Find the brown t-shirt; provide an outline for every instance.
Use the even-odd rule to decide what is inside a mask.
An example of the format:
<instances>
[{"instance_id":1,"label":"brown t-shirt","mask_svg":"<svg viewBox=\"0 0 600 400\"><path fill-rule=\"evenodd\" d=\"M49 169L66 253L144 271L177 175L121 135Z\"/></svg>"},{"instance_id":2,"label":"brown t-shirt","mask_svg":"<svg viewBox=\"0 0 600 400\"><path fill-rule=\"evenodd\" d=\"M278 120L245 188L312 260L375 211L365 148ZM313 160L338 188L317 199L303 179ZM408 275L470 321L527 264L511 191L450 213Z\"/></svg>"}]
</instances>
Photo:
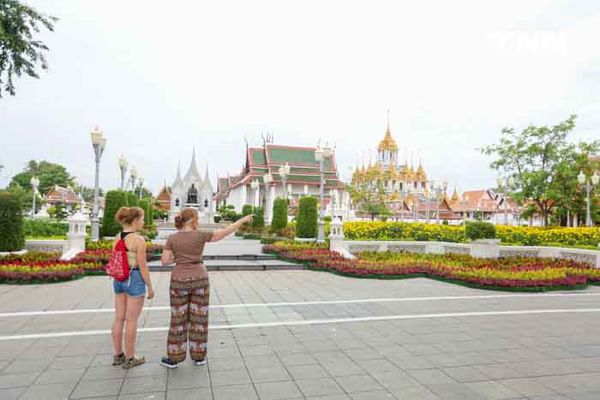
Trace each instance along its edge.
<instances>
[{"instance_id":1,"label":"brown t-shirt","mask_svg":"<svg viewBox=\"0 0 600 400\"><path fill-rule=\"evenodd\" d=\"M203 263L202 256L205 243L212 238L212 232L186 231L180 231L169 236L165 245L164 249L172 251L174 255L175 265L171 275L171 279L180 279L207 278L208 274L207 270Z\"/></svg>"}]
</instances>

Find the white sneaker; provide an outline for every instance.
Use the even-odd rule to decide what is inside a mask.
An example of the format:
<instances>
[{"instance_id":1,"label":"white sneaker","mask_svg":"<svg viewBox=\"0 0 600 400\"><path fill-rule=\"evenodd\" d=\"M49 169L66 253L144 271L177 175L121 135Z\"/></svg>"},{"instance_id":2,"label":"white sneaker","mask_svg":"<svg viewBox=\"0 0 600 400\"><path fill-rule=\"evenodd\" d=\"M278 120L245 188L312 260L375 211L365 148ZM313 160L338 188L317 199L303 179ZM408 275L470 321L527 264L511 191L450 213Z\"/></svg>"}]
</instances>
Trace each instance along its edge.
<instances>
[{"instance_id":1,"label":"white sneaker","mask_svg":"<svg viewBox=\"0 0 600 400\"><path fill-rule=\"evenodd\" d=\"M197 366L201 366L206 365L207 362L206 359L202 359L204 360L198 360L194 361L195 365Z\"/></svg>"}]
</instances>

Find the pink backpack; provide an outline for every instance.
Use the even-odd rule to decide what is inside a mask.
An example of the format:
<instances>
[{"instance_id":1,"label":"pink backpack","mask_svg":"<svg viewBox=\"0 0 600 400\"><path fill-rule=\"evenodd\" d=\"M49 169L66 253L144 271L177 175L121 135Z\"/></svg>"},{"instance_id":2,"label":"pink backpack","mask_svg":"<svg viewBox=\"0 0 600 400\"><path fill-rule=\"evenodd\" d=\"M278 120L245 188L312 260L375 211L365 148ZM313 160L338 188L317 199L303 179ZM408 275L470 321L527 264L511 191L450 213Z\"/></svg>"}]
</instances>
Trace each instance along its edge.
<instances>
[{"instance_id":1,"label":"pink backpack","mask_svg":"<svg viewBox=\"0 0 600 400\"><path fill-rule=\"evenodd\" d=\"M108 263L106 267L106 273L110 276L119 281L124 281L128 279L130 274L130 269L128 261L127 253L127 249L123 238L119 238L110 256Z\"/></svg>"}]
</instances>

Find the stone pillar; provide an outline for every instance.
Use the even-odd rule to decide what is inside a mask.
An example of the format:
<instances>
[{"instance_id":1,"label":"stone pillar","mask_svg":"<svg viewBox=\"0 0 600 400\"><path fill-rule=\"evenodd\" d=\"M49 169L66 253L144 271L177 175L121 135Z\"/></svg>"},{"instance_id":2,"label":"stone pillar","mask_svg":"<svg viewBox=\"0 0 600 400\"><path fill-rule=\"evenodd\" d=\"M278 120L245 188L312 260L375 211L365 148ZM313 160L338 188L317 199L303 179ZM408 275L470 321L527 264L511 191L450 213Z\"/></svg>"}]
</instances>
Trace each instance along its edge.
<instances>
[{"instance_id":1,"label":"stone pillar","mask_svg":"<svg viewBox=\"0 0 600 400\"><path fill-rule=\"evenodd\" d=\"M350 253L348 247L345 242L344 239L343 223L339 217L334 217L330 225L330 250L336 252L340 254L346 258L353 259L356 257Z\"/></svg>"},{"instance_id":2,"label":"stone pillar","mask_svg":"<svg viewBox=\"0 0 600 400\"><path fill-rule=\"evenodd\" d=\"M67 245L61 258L64 260L68 260L73 258L81 252L85 251L86 227L89 223L88 218L79 212L78 212L68 218L68 223L69 227Z\"/></svg>"},{"instance_id":3,"label":"stone pillar","mask_svg":"<svg viewBox=\"0 0 600 400\"><path fill-rule=\"evenodd\" d=\"M267 201L265 202L266 206L265 214L266 218L265 219L267 224L270 224L272 220L273 212L273 206L275 198L275 186L273 183L269 188L267 192L268 194Z\"/></svg>"}]
</instances>

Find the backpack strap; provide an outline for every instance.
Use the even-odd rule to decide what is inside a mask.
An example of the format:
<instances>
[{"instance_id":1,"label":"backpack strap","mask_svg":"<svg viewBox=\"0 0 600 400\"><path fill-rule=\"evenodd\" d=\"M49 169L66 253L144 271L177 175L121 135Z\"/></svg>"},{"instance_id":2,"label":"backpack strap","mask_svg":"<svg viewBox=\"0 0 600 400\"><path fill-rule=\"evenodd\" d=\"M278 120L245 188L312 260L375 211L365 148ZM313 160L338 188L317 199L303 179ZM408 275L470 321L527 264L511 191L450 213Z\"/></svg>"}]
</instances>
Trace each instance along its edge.
<instances>
[{"instance_id":1,"label":"backpack strap","mask_svg":"<svg viewBox=\"0 0 600 400\"><path fill-rule=\"evenodd\" d=\"M130 251L125 243L125 238L130 234L135 233L133 232L121 232L120 235L120 240L124 240L122 241L124 242L126 251Z\"/></svg>"}]
</instances>

